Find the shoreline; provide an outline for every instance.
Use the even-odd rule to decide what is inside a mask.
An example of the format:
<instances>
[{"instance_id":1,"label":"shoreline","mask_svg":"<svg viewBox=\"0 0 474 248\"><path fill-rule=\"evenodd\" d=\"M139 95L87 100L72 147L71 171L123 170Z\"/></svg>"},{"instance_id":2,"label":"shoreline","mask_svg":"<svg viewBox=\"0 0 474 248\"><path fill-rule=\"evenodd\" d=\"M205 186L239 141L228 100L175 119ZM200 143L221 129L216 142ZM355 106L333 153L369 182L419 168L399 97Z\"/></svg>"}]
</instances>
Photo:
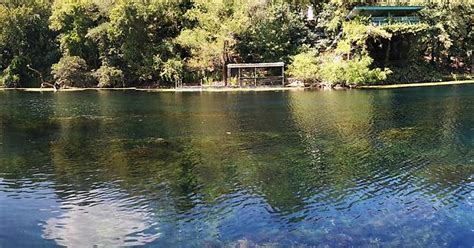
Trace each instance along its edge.
<instances>
[{"instance_id":1,"label":"shoreline","mask_svg":"<svg viewBox=\"0 0 474 248\"><path fill-rule=\"evenodd\" d=\"M134 87L118 88L68 88L59 90L59 92L97 91L126 91L131 90L145 92L254 92L277 91L303 90L310 89L316 89L318 88L306 87L280 87L262 87L244 88L222 87L195 87L175 89L176 88L138 88ZM469 84L474 84L474 80L461 80L459 81L429 82L425 83L394 84L384 85L357 86L353 89L360 89L364 90L371 89L390 89L405 88L422 87L443 86ZM54 88L0 88L0 91L12 91L35 92L54 92Z\"/></svg>"},{"instance_id":2,"label":"shoreline","mask_svg":"<svg viewBox=\"0 0 474 248\"><path fill-rule=\"evenodd\" d=\"M399 84L381 85L361 86L355 87L358 89L387 89L408 88L419 87L440 86L458 85L467 84L474 84L474 80L460 80L458 81L451 81L435 82L417 83Z\"/></svg>"},{"instance_id":3,"label":"shoreline","mask_svg":"<svg viewBox=\"0 0 474 248\"><path fill-rule=\"evenodd\" d=\"M61 89L56 92L68 92L91 91L127 91L129 90L145 92L252 92L275 91L302 90L309 89L306 87L268 87L246 88L232 88L228 87L210 88L196 88L198 87L190 88L182 88L178 89L172 88L145 88L128 87L124 88L71 88ZM55 92L54 88L0 88L0 91L11 91L34 92Z\"/></svg>"}]
</instances>

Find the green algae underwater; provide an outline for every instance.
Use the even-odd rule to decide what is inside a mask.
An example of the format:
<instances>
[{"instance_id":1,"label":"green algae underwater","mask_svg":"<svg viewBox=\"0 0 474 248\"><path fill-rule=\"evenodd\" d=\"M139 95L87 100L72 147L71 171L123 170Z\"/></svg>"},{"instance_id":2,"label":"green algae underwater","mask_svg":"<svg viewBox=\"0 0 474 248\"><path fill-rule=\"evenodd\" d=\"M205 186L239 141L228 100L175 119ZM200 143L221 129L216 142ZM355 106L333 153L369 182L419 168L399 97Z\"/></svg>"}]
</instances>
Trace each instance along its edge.
<instances>
[{"instance_id":1,"label":"green algae underwater","mask_svg":"<svg viewBox=\"0 0 474 248\"><path fill-rule=\"evenodd\" d=\"M415 88L369 91L356 90L338 91L232 92L206 93L158 93L129 91L39 92L0 91L0 247L69 246L227 247L384 246L472 247L474 243L474 84L426 88Z\"/></svg>"}]
</instances>

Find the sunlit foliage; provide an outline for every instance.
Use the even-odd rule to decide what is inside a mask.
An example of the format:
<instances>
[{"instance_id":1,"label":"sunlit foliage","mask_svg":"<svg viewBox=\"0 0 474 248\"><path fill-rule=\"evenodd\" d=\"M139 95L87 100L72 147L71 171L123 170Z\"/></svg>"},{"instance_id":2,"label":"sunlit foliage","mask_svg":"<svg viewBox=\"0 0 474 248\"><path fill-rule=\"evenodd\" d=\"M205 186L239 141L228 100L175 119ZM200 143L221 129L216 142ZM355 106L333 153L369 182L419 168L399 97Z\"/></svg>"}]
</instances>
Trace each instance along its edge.
<instances>
[{"instance_id":1,"label":"sunlit foliage","mask_svg":"<svg viewBox=\"0 0 474 248\"><path fill-rule=\"evenodd\" d=\"M188 67L201 73L210 72L220 69L224 62L224 53L228 53L230 57L236 54L232 48L236 42L235 35L249 29L250 17L250 9L259 5L253 1L247 0L238 0L230 1L220 0L216 1L198 0L193 3L194 6L186 12L185 16L186 20L190 23L189 27L184 28L176 40L178 44L188 49L191 56L185 61Z\"/></svg>"},{"instance_id":2,"label":"sunlit foliage","mask_svg":"<svg viewBox=\"0 0 474 248\"><path fill-rule=\"evenodd\" d=\"M85 61L84 74L95 75L87 85L107 87L142 86L173 86L178 82L193 83L222 81L227 63L271 62L284 61L288 67L288 76L305 75L315 75L311 82L321 79L314 68L314 60L322 61L319 55L310 56L304 52L308 48L318 54L331 54L344 60L368 56L372 58L370 69L391 67L393 72L388 80L395 82L408 81L422 81L432 78L426 75L472 74L474 34L473 3L466 1L428 1L422 0L400 1L280 0L219 0L213 1L199 0L2 0L0 6L0 84L9 87L23 87L38 86L44 81L52 82L58 80L57 73L50 74L54 63L69 61L73 57ZM355 5L422 5L426 7L420 14L422 23L418 25L393 24L381 27L371 26L367 19L348 21L345 17ZM309 19L306 15L311 6L315 18ZM428 68L433 73L418 73L424 68ZM111 75L117 75L119 80L109 80ZM406 77L399 73L409 73Z\"/></svg>"}]
</instances>

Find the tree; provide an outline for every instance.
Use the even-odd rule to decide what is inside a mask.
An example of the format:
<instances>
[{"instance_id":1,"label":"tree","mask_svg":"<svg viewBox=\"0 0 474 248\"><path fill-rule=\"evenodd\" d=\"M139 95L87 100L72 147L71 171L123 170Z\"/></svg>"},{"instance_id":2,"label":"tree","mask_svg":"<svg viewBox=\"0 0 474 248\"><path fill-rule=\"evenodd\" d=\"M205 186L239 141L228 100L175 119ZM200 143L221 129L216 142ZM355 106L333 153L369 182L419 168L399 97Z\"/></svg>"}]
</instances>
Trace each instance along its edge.
<instances>
[{"instance_id":1,"label":"tree","mask_svg":"<svg viewBox=\"0 0 474 248\"><path fill-rule=\"evenodd\" d=\"M79 1L69 0L57 0L54 1L52 14L50 18L50 28L55 31L59 32L59 38L60 48L63 56L78 56L82 58L93 68L97 68L99 64L97 50L96 46L91 40L86 37L88 30L98 25L100 16L99 7L90 0Z\"/></svg>"},{"instance_id":2,"label":"tree","mask_svg":"<svg viewBox=\"0 0 474 248\"><path fill-rule=\"evenodd\" d=\"M351 8L357 4L378 5L386 3L396 4L397 0L380 1L312 0L214 0L29 0L3 0L0 4L0 79L2 84L11 87L39 86L39 81L51 79L52 65L70 62L78 66L87 79L93 71L101 86L134 86L173 85L176 81L195 82L199 80L217 81L229 62L268 62L281 61L292 64L289 69L291 75L306 78L315 72L314 61L322 59L305 53L303 47L309 47L321 54L330 53L338 57L343 55L346 64L354 58L354 64L361 63L361 58L368 55L374 60L369 69L390 67L394 73L389 76L392 82L440 79L445 75L458 74L472 74L474 42L474 7L470 2L454 1L448 3L444 0L431 1L421 13L422 24L416 25L395 24L378 27L370 26L368 20L347 21L346 17ZM306 20L304 13L309 5L313 5L317 19L311 21ZM403 2L410 5L426 4L424 0L411 0ZM84 67L78 57L86 62ZM115 81L116 75L120 82Z\"/></svg>"},{"instance_id":3,"label":"tree","mask_svg":"<svg viewBox=\"0 0 474 248\"><path fill-rule=\"evenodd\" d=\"M63 86L84 87L88 87L93 86L93 82L85 60L77 56L63 56L59 62L52 65L52 73L56 82Z\"/></svg>"},{"instance_id":4,"label":"tree","mask_svg":"<svg viewBox=\"0 0 474 248\"><path fill-rule=\"evenodd\" d=\"M21 4L17 4L13 1L6 1L0 4L0 76L3 70L8 79L5 81L7 85L21 86L25 87L39 85L39 81L36 74L28 69L29 66L38 70L42 73L46 74L58 56L57 47L55 40L55 34L48 27L48 20L50 13L50 9L48 5L35 1L28 1ZM15 77L14 84L7 83Z\"/></svg>"},{"instance_id":5,"label":"tree","mask_svg":"<svg viewBox=\"0 0 474 248\"><path fill-rule=\"evenodd\" d=\"M304 21L304 17L297 13L293 12L288 4L271 4L268 6L260 6L253 11L253 16L248 27L237 35L238 43L237 41L236 50L245 62L269 62L280 61L289 62L290 57L298 53L299 47L307 42L308 30Z\"/></svg>"},{"instance_id":6,"label":"tree","mask_svg":"<svg viewBox=\"0 0 474 248\"><path fill-rule=\"evenodd\" d=\"M102 88L113 87L123 87L124 82L124 78L123 73L121 70L114 67L109 66L105 65L102 65L99 69L95 71L92 75L98 82L97 88L98 87Z\"/></svg>"},{"instance_id":7,"label":"tree","mask_svg":"<svg viewBox=\"0 0 474 248\"><path fill-rule=\"evenodd\" d=\"M145 84L155 83L161 80L161 73L164 64L168 59L178 57L173 39L179 34L180 28L180 7L179 2L173 1L152 1L148 2L123 0L114 5L110 11L108 17L109 21L102 24L90 30L87 36L96 42L102 64L113 66L123 71L125 82L142 85Z\"/></svg>"},{"instance_id":8,"label":"tree","mask_svg":"<svg viewBox=\"0 0 474 248\"><path fill-rule=\"evenodd\" d=\"M238 1L234 0L230 1L220 0L213 1L201 0L194 1L194 7L186 12L185 16L187 20L191 25L183 29L181 33L176 40L178 44L189 50L190 55L186 60L186 64L192 71L196 71L202 74L208 73L213 74L217 78L217 72L226 62L224 57L233 57L236 55L233 47L236 42L235 35L242 32L248 28L249 20L249 10L256 5L249 0ZM224 56L226 52L228 56Z\"/></svg>"},{"instance_id":9,"label":"tree","mask_svg":"<svg viewBox=\"0 0 474 248\"><path fill-rule=\"evenodd\" d=\"M458 69L465 69L471 72L473 61L474 39L474 5L466 4L459 4L455 5L446 3L435 4L426 9L422 13L422 17L424 21L431 25L430 31L423 41L428 45L427 50L430 54L433 63L437 62L439 64L443 63L449 67L454 66Z\"/></svg>"}]
</instances>

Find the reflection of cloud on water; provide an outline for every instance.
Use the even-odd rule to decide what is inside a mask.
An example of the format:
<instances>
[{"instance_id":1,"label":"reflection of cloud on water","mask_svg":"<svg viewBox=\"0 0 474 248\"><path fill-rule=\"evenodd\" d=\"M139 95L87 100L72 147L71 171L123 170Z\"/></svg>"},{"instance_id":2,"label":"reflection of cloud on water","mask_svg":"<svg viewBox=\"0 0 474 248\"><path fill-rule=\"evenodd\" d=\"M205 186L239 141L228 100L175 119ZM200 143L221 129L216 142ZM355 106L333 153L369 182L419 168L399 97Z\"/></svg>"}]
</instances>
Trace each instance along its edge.
<instances>
[{"instance_id":1,"label":"reflection of cloud on water","mask_svg":"<svg viewBox=\"0 0 474 248\"><path fill-rule=\"evenodd\" d=\"M101 247L132 246L142 245L156 240L160 235L155 229L152 234L148 232L153 224L151 214L142 208L130 210L120 204L103 202L98 204L93 204L86 206L74 205L69 208L60 216L47 220L43 227L43 238L48 239L53 239L60 245L70 247L88 247L97 246Z\"/></svg>"}]
</instances>

